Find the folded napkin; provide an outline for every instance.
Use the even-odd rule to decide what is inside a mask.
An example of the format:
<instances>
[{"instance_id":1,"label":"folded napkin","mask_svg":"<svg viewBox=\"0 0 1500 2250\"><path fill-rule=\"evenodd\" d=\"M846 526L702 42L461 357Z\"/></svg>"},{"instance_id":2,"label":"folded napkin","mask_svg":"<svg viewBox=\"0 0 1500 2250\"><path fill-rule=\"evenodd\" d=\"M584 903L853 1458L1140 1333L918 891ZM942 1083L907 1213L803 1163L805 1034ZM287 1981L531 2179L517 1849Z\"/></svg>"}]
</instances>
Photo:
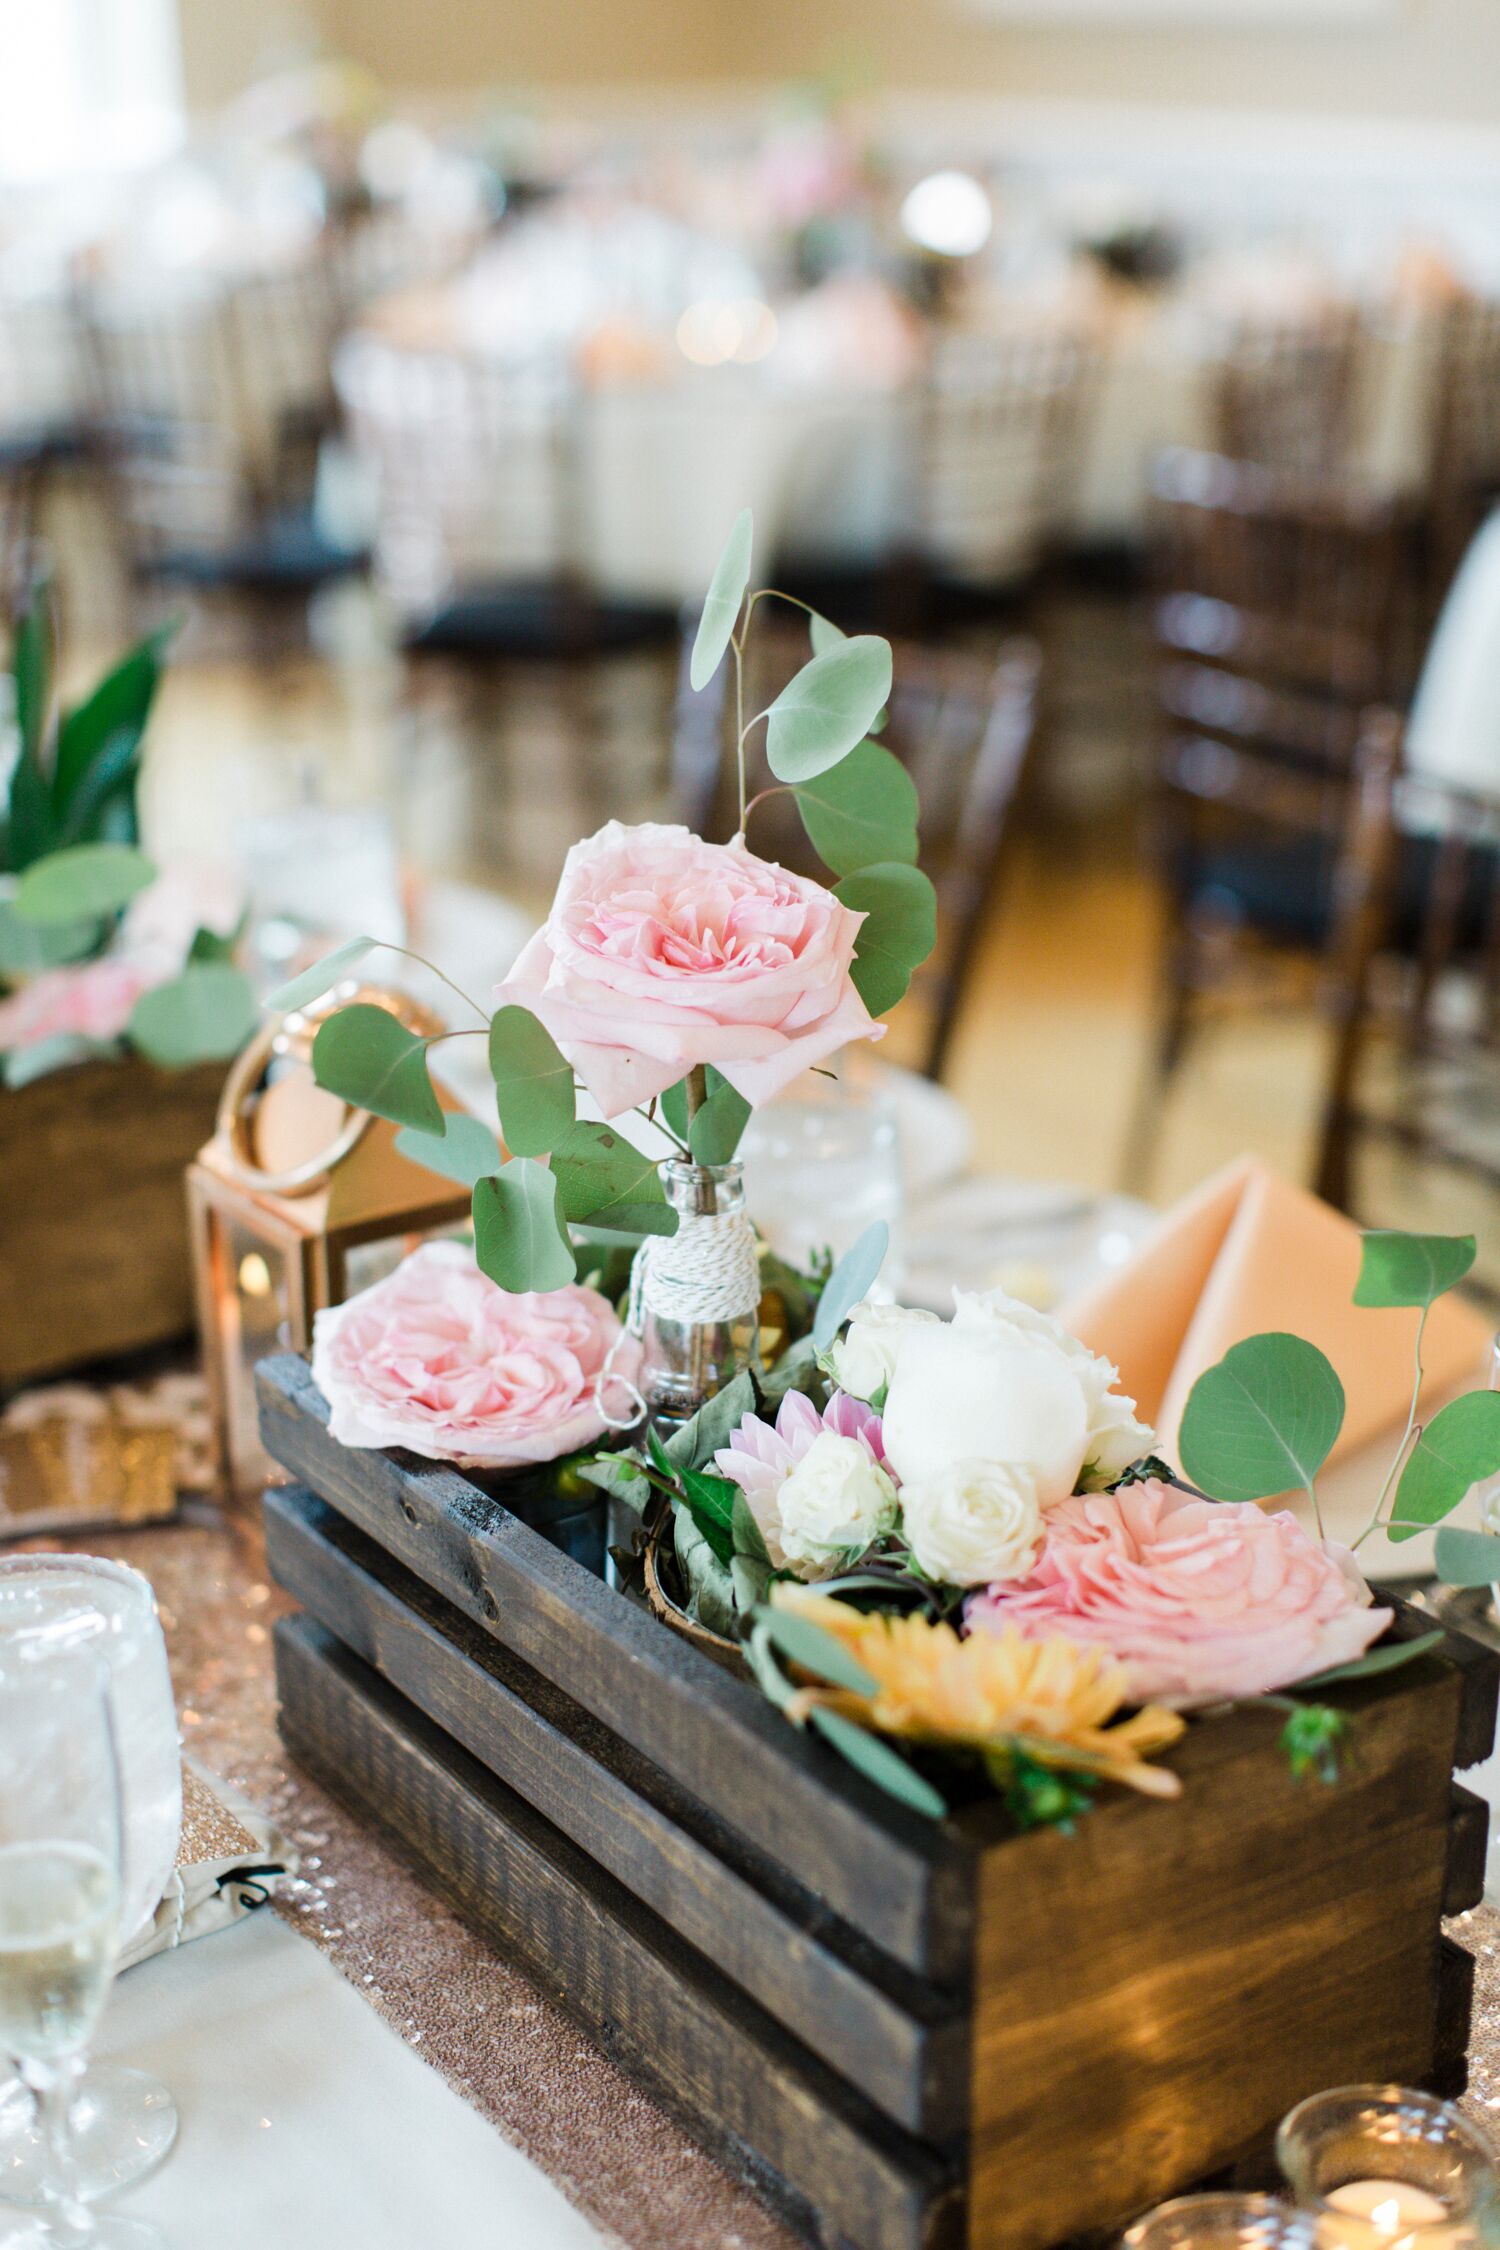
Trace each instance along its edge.
<instances>
[{"instance_id":1,"label":"folded napkin","mask_svg":"<svg viewBox=\"0 0 1500 2250\"><path fill-rule=\"evenodd\" d=\"M176 1864L154 1918L139 1933L120 1958L121 1969L232 1924L267 1902L277 1883L296 1870L296 1858L273 1825L220 1782L183 1763L183 1820Z\"/></svg>"},{"instance_id":2,"label":"folded napkin","mask_svg":"<svg viewBox=\"0 0 1500 2250\"><path fill-rule=\"evenodd\" d=\"M1353 1456L1383 1433L1393 1442L1409 1406L1416 1314L1410 1310L1362 1309L1351 1301L1361 1262L1360 1229L1336 1210L1246 1156L1211 1178L1168 1213L1127 1265L1087 1288L1058 1310L1064 1326L1120 1367L1122 1388L1135 1398L1141 1418L1155 1426L1162 1455L1175 1461L1180 1420L1194 1381L1236 1343L1260 1331L1290 1331L1317 1345L1332 1362L1345 1388L1346 1419L1331 1461ZM1484 1385L1492 1326L1466 1303L1450 1296L1432 1306L1424 1338L1424 1400L1432 1407L1454 1390Z\"/></svg>"}]
</instances>

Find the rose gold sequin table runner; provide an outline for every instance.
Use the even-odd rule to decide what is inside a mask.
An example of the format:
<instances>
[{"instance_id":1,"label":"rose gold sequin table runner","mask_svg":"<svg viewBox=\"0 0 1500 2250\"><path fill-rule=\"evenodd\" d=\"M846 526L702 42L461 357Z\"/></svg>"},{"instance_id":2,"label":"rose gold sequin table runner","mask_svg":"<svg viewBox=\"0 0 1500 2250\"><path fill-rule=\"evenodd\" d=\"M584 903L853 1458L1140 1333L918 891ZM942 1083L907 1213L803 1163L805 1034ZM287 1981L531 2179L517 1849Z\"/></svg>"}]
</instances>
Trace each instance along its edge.
<instances>
[{"instance_id":1,"label":"rose gold sequin table runner","mask_svg":"<svg viewBox=\"0 0 1500 2250\"><path fill-rule=\"evenodd\" d=\"M596 2225L632 2250L793 2250L793 2238L750 2193L734 2183L509 1963L476 1938L380 1840L332 1802L287 1759L277 1731L270 1642L272 1622L289 1604L267 1580L258 1538L247 1530L178 1525L82 1543L141 1568L156 1588L171 1656L186 1749L278 1821L302 1854L302 1878L279 1898L277 1911L321 1948L409 2044L508 2139L539 2165ZM1453 1933L1477 1958L1469 2107L1483 2124L1500 2127L1500 1913L1484 1907L1457 1920Z\"/></svg>"}]
</instances>

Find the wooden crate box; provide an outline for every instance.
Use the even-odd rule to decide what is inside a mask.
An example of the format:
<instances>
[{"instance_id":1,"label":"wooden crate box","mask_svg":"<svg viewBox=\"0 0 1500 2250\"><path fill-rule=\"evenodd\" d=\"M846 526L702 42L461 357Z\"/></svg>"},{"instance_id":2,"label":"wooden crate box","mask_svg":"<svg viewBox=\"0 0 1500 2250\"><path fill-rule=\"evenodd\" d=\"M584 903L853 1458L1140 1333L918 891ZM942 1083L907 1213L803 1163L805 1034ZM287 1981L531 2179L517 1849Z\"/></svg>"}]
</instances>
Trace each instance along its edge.
<instances>
[{"instance_id":1,"label":"wooden crate box","mask_svg":"<svg viewBox=\"0 0 1500 2250\"><path fill-rule=\"evenodd\" d=\"M1013 1834L994 1799L935 1824L906 1812L781 1718L749 1683L723 1671L458 1473L396 1452L351 1452L328 1438L326 1407L300 1359L280 1359L261 1370L264 1440L301 1486L266 1497L270 1567L305 1611L277 1631L283 1728L292 1751L340 1795L391 1831L445 1892L729 2162L771 2193L810 2239L859 2250L1027 2250L1118 2226L1156 2199L1262 2157L1282 2112L1322 2085L1376 2077L1457 2091L1463 2080L1472 1963L1441 1936L1440 1917L1477 1901L1484 1877L1485 1809L1450 1777L1490 1747L1500 1660L1457 1637L1397 1673L1332 1692L1355 1721L1338 1785L1291 1779L1273 1714L1249 1710L1196 1725L1171 1756L1185 1787L1172 1803L1106 1792L1072 1833Z\"/></svg>"}]
</instances>

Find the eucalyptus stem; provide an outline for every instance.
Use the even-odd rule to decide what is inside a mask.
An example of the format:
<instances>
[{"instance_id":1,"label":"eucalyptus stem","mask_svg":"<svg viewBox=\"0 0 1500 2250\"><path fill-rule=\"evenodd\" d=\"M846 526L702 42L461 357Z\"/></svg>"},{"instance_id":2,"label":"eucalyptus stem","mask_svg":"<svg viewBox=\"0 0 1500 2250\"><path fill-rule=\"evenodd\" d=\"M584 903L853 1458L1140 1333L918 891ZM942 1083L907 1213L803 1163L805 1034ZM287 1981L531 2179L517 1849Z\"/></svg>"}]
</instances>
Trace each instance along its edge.
<instances>
[{"instance_id":1,"label":"eucalyptus stem","mask_svg":"<svg viewBox=\"0 0 1500 2250\"><path fill-rule=\"evenodd\" d=\"M744 636L748 629L750 610L753 606L753 596L739 637L730 636L734 656L736 705L736 748L739 815L737 832L743 837L747 820L745 747L746 727L744 720L744 667L743 662Z\"/></svg>"},{"instance_id":2,"label":"eucalyptus stem","mask_svg":"<svg viewBox=\"0 0 1500 2250\"><path fill-rule=\"evenodd\" d=\"M1381 1524L1384 1509L1408 1454L1414 1435L1419 1433L1417 1414L1424 1373L1422 1351L1426 1322L1430 1306L1424 1305L1421 1310L1416 1333L1414 1352L1414 1378L1406 1425L1380 1492L1372 1518L1353 1543L1355 1552Z\"/></svg>"},{"instance_id":3,"label":"eucalyptus stem","mask_svg":"<svg viewBox=\"0 0 1500 2250\"><path fill-rule=\"evenodd\" d=\"M692 1122L698 1111L708 1099L706 1066L700 1065L692 1067L686 1078L686 1108L690 1137Z\"/></svg>"},{"instance_id":4,"label":"eucalyptus stem","mask_svg":"<svg viewBox=\"0 0 1500 2250\"><path fill-rule=\"evenodd\" d=\"M385 949L396 953L426 968L480 1016L487 1028L490 1019L489 1012L460 987L435 963L409 948L385 941L381 941Z\"/></svg>"}]
</instances>

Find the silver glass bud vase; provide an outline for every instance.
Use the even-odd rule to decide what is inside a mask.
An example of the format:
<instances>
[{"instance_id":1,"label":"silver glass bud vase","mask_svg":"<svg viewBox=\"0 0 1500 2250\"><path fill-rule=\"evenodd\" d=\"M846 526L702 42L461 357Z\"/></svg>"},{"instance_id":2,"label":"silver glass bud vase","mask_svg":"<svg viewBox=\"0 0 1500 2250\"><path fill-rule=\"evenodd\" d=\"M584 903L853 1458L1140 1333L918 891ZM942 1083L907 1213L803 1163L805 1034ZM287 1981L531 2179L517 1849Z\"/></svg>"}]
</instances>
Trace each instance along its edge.
<instances>
[{"instance_id":1,"label":"silver glass bud vase","mask_svg":"<svg viewBox=\"0 0 1500 2250\"><path fill-rule=\"evenodd\" d=\"M678 1427L750 1362L755 1343L761 1290L756 1236L745 1214L742 1166L737 1162L708 1166L673 1157L658 1167L667 1201L679 1218L675 1235L646 1237L632 1274L633 1322L643 1340L641 1387L653 1419L659 1426Z\"/></svg>"}]
</instances>

